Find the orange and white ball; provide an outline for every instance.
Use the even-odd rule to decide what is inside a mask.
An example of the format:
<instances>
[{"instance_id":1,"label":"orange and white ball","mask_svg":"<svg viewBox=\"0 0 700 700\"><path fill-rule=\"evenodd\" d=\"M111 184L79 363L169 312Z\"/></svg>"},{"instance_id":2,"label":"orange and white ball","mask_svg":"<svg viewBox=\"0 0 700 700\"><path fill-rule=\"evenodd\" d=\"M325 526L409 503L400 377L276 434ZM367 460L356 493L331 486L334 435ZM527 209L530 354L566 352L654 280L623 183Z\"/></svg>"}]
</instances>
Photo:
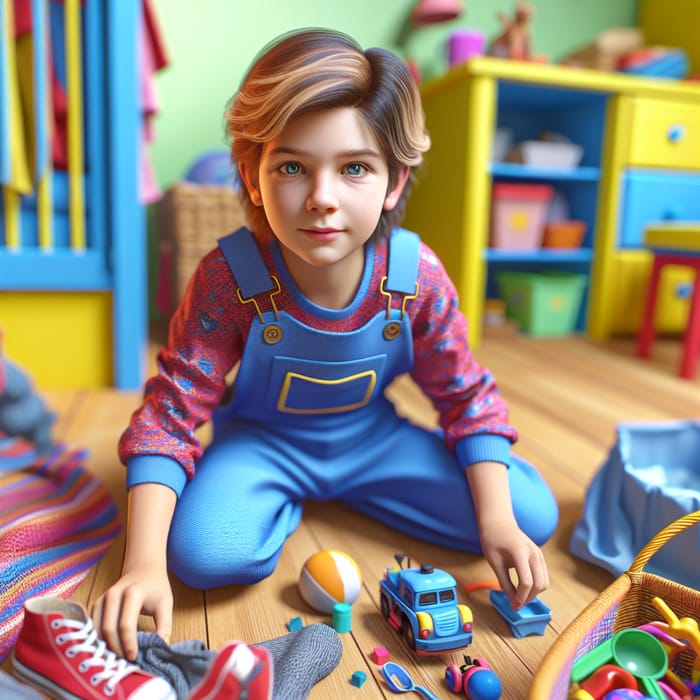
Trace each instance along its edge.
<instances>
[{"instance_id":1,"label":"orange and white ball","mask_svg":"<svg viewBox=\"0 0 700 700\"><path fill-rule=\"evenodd\" d=\"M353 604L360 594L362 581L360 569L355 561L345 553L337 550L320 550L307 559L302 569L299 581L300 592L307 604L319 612L331 614L336 603Z\"/></svg>"}]
</instances>

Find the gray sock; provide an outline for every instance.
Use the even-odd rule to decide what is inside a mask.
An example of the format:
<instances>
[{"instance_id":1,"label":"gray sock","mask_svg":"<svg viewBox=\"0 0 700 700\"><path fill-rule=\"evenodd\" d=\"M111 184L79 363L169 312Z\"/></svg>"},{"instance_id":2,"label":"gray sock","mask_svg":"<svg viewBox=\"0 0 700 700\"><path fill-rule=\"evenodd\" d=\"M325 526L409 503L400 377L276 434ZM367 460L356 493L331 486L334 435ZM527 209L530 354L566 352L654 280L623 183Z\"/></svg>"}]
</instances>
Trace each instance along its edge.
<instances>
[{"instance_id":1,"label":"gray sock","mask_svg":"<svg viewBox=\"0 0 700 700\"><path fill-rule=\"evenodd\" d=\"M334 629L324 623L314 623L294 632L252 646L266 647L273 661L273 700L305 700L315 683L330 673L339 663L343 649L340 637ZM185 700L194 686L201 681L217 652L207 649L201 641L189 640L168 645L155 633L138 632L139 650L136 663L146 671L164 678L173 686L179 700Z\"/></svg>"},{"instance_id":2,"label":"gray sock","mask_svg":"<svg viewBox=\"0 0 700 700\"><path fill-rule=\"evenodd\" d=\"M273 700L305 700L315 684L336 668L342 656L343 646L338 633L331 626L321 623L315 623L289 634L253 646L261 646L266 648L272 657L274 666Z\"/></svg>"}]
</instances>

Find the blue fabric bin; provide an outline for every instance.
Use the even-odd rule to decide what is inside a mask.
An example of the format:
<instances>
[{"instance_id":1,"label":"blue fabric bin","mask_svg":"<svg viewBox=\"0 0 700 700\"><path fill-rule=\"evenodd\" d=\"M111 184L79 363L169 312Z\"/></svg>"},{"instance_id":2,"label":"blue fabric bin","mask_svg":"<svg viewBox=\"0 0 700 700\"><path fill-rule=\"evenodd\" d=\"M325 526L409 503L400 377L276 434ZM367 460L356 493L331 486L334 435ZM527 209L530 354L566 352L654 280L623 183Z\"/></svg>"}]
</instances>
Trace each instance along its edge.
<instances>
[{"instance_id":1,"label":"blue fabric bin","mask_svg":"<svg viewBox=\"0 0 700 700\"><path fill-rule=\"evenodd\" d=\"M617 426L617 439L606 460L589 485L582 516L574 528L570 544L571 552L583 560L602 566L617 577L628 568L638 551L664 527L684 515L700 509L700 421L687 420L656 423L628 423ZM675 537L650 560L646 570L695 589L700 589L700 528L692 528Z\"/></svg>"}]
</instances>

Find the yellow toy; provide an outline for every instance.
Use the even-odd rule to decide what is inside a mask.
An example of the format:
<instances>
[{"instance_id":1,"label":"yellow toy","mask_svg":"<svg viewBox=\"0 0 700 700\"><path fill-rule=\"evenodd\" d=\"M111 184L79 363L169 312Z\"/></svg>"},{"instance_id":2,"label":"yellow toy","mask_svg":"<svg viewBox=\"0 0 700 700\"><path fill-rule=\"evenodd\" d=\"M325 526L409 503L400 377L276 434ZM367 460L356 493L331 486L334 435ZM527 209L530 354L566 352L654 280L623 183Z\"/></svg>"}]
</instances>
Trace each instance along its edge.
<instances>
[{"instance_id":1,"label":"yellow toy","mask_svg":"<svg viewBox=\"0 0 700 700\"><path fill-rule=\"evenodd\" d=\"M652 603L661 614L668 625L667 631L669 635L679 640L684 640L696 655L693 667L692 682L696 683L700 682L700 629L698 625L698 621L690 617L686 617L678 618L664 600L657 596L652 599Z\"/></svg>"}]
</instances>

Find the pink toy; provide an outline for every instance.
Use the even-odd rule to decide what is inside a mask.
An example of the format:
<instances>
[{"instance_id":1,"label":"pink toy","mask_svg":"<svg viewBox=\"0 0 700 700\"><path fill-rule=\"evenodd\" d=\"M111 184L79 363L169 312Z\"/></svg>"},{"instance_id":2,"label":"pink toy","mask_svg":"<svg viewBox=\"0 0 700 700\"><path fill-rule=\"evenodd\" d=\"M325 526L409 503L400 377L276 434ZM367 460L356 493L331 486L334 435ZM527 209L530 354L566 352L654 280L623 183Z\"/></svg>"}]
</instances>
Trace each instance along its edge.
<instances>
[{"instance_id":1,"label":"pink toy","mask_svg":"<svg viewBox=\"0 0 700 700\"><path fill-rule=\"evenodd\" d=\"M547 210L553 196L553 189L550 185L505 183L495 183L492 192L492 208L491 245L496 248L512 250L531 250L541 247Z\"/></svg>"},{"instance_id":2,"label":"pink toy","mask_svg":"<svg viewBox=\"0 0 700 700\"><path fill-rule=\"evenodd\" d=\"M455 66L468 60L474 56L483 54L484 50L484 36L483 32L473 29L458 29L449 35L448 44L448 61L450 66Z\"/></svg>"},{"instance_id":3,"label":"pink toy","mask_svg":"<svg viewBox=\"0 0 700 700\"><path fill-rule=\"evenodd\" d=\"M465 654L464 659L465 663L460 668L453 664L448 665L445 671L445 679L450 691L458 693L463 692L466 698L470 700L499 700L502 692L501 682L497 675L493 672L485 659L477 658L473 660Z\"/></svg>"},{"instance_id":4,"label":"pink toy","mask_svg":"<svg viewBox=\"0 0 700 700\"><path fill-rule=\"evenodd\" d=\"M373 649L370 655L370 659L377 665L382 665L387 662L390 658L390 653L386 648L382 646L378 646Z\"/></svg>"}]
</instances>

